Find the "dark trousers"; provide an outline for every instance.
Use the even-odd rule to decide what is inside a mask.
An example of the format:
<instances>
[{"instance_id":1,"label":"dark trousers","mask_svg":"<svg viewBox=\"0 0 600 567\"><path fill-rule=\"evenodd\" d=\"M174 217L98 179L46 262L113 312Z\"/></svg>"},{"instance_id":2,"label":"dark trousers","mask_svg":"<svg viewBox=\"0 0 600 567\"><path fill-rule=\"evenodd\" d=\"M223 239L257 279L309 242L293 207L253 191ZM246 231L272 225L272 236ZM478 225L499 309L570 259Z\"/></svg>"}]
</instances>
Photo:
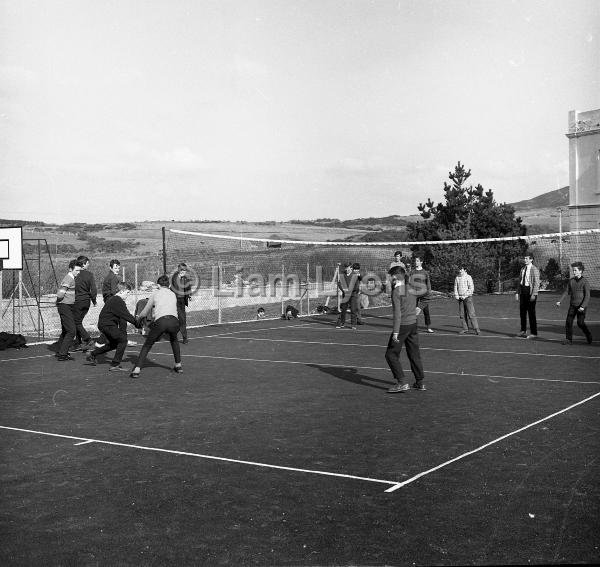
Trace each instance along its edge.
<instances>
[{"instance_id":1,"label":"dark trousers","mask_svg":"<svg viewBox=\"0 0 600 567\"><path fill-rule=\"evenodd\" d=\"M57 307L60 318L62 331L58 343L58 355L67 355L69 347L70 347L76 334L76 327L73 314L72 304L67 304L59 303Z\"/></svg>"},{"instance_id":2,"label":"dark trousers","mask_svg":"<svg viewBox=\"0 0 600 567\"><path fill-rule=\"evenodd\" d=\"M178 301L177 304L177 312L179 324L179 329L184 340L187 340L186 316L186 309L185 304Z\"/></svg>"},{"instance_id":3,"label":"dark trousers","mask_svg":"<svg viewBox=\"0 0 600 567\"><path fill-rule=\"evenodd\" d=\"M112 361L112 365L115 366L119 365L123 358L128 342L127 334L125 330L121 330L118 326L113 325L99 327L99 330L103 333L107 340L107 343L101 347L94 349L92 353L94 356L106 353L112 350L116 350L115 354Z\"/></svg>"},{"instance_id":4,"label":"dark trousers","mask_svg":"<svg viewBox=\"0 0 600 567\"><path fill-rule=\"evenodd\" d=\"M85 316L88 312L90 307L90 300L76 302L73 305L73 312L74 320L76 327L76 338L77 342L81 343L90 339L90 335L83 326L82 322Z\"/></svg>"},{"instance_id":5,"label":"dark trousers","mask_svg":"<svg viewBox=\"0 0 600 567\"><path fill-rule=\"evenodd\" d=\"M387 362L396 381L400 384L405 383L404 374L400 360L400 353L404 344L406 348L406 353L408 357L412 371L415 377L416 383L419 384L424 380L424 373L420 354L417 327L417 323L409 325L401 325L398 336L398 341L393 341L393 334L389 340L385 356Z\"/></svg>"},{"instance_id":6,"label":"dark trousers","mask_svg":"<svg viewBox=\"0 0 600 567\"><path fill-rule=\"evenodd\" d=\"M338 324L345 325L346 317L346 313L349 307L351 314L351 325L356 327L359 310L359 299L358 295L352 295L349 300L345 302L340 304L340 315L338 319Z\"/></svg>"},{"instance_id":7,"label":"dark trousers","mask_svg":"<svg viewBox=\"0 0 600 567\"><path fill-rule=\"evenodd\" d=\"M180 347L177 337L179 330L179 322L176 317L169 315L161 317L150 325L150 331L142 347L135 366L140 367L155 342L165 333L169 336L171 346L176 363L181 363Z\"/></svg>"},{"instance_id":8,"label":"dark trousers","mask_svg":"<svg viewBox=\"0 0 600 567\"><path fill-rule=\"evenodd\" d=\"M431 325L431 320L429 308L429 301L425 299L419 298L417 302L417 306L421 308L424 316L425 322L426 327L429 328Z\"/></svg>"},{"instance_id":9,"label":"dark trousers","mask_svg":"<svg viewBox=\"0 0 600 567\"><path fill-rule=\"evenodd\" d=\"M566 320L566 337L568 340L572 340L573 334L573 322L576 316L578 326L583 332L588 342L592 342L592 336L590 331L585 323L585 311L581 312L579 311L577 306L570 305L569 308Z\"/></svg>"},{"instance_id":10,"label":"dark trousers","mask_svg":"<svg viewBox=\"0 0 600 567\"><path fill-rule=\"evenodd\" d=\"M536 305L536 301L531 298L529 286L522 286L520 296L519 294L520 313L521 331L526 333L527 327L527 317L529 317L529 323L531 334L537 335Z\"/></svg>"}]
</instances>

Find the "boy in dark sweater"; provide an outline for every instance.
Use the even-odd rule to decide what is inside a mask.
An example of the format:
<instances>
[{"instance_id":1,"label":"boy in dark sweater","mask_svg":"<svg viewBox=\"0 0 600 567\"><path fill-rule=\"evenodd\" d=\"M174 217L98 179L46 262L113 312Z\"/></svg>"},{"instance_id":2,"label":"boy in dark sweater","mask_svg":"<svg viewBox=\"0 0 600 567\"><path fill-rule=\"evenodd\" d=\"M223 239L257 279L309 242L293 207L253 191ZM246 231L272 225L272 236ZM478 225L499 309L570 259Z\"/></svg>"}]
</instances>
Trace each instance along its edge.
<instances>
[{"instance_id":1,"label":"boy in dark sweater","mask_svg":"<svg viewBox=\"0 0 600 567\"><path fill-rule=\"evenodd\" d=\"M188 270L186 263L179 263L177 271L173 275L171 279L171 290L177 295L177 312L183 344L187 344L188 340L186 322L186 310L192 298L192 292L191 283L187 275Z\"/></svg>"},{"instance_id":2,"label":"boy in dark sweater","mask_svg":"<svg viewBox=\"0 0 600 567\"><path fill-rule=\"evenodd\" d=\"M73 305L73 315L76 328L76 336L73 350L87 350L91 345L92 340L89 334L83 326L83 319L88 312L90 307L90 302L96 307L97 290L93 274L88 270L90 262L88 256L79 256L76 262L81 262L83 266L75 281L75 302Z\"/></svg>"},{"instance_id":3,"label":"boy in dark sweater","mask_svg":"<svg viewBox=\"0 0 600 567\"><path fill-rule=\"evenodd\" d=\"M431 320L429 308L429 299L430 301L432 287L429 272L423 268L423 262L420 256L414 256L415 270L410 273L410 284L417 293L417 305L422 308L423 313L428 334L434 332L431 326Z\"/></svg>"},{"instance_id":4,"label":"boy in dark sweater","mask_svg":"<svg viewBox=\"0 0 600 567\"><path fill-rule=\"evenodd\" d=\"M427 389L423 385L424 373L420 355L417 327L417 315L416 296L408 284L408 280L405 269L400 266L394 266L388 272L391 277L391 293L393 313L393 331L389 341L385 356L387 362L397 383L388 390L389 394L408 391L411 387L404 381L404 373L399 359L403 344L406 346L406 351L415 380L413 388L423 391Z\"/></svg>"},{"instance_id":5,"label":"boy in dark sweater","mask_svg":"<svg viewBox=\"0 0 600 567\"><path fill-rule=\"evenodd\" d=\"M121 366L121 362L128 342L127 335L127 322L131 323L137 327L138 323L135 318L128 310L124 300L127 296L131 288L130 285L119 281L117 293L108 299L101 311L98 322L98 328L103 333L107 340L107 344L97 348L90 352L86 357L87 362L96 365L97 361L97 356L116 349L109 371L129 371Z\"/></svg>"},{"instance_id":6,"label":"boy in dark sweater","mask_svg":"<svg viewBox=\"0 0 600 567\"><path fill-rule=\"evenodd\" d=\"M335 328L342 328L345 326L346 312L348 307L350 307L351 317L351 327L355 331L359 315L359 295L362 278L360 274L360 263L344 264L345 274L340 276L337 287L341 290L342 298L340 304L340 314Z\"/></svg>"},{"instance_id":7,"label":"boy in dark sweater","mask_svg":"<svg viewBox=\"0 0 600 567\"><path fill-rule=\"evenodd\" d=\"M567 288L556 305L560 306L561 302L568 296L570 296L570 302L565 326L566 330L566 338L562 343L568 345L572 344L573 330L573 321L577 315L577 325L583 332L589 345L592 343L592 336L585 322L586 309L589 303L590 297L590 288L589 283L583 276L584 266L582 262L575 262L571 264L574 277L569 280Z\"/></svg>"},{"instance_id":8,"label":"boy in dark sweater","mask_svg":"<svg viewBox=\"0 0 600 567\"><path fill-rule=\"evenodd\" d=\"M118 290L117 286L120 280L119 281L118 275L120 271L120 263L117 259L110 260L110 270L109 272L103 281L102 288L102 293L105 304L109 297L110 297L116 294Z\"/></svg>"}]
</instances>

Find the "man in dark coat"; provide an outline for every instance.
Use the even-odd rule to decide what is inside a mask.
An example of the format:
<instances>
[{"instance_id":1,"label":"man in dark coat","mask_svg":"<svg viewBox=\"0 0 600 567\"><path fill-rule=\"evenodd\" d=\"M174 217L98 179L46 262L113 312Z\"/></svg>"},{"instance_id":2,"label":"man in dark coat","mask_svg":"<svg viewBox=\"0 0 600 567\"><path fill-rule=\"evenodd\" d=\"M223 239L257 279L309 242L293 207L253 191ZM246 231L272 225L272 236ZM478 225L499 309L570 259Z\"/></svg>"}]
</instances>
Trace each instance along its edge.
<instances>
[{"instance_id":1,"label":"man in dark coat","mask_svg":"<svg viewBox=\"0 0 600 567\"><path fill-rule=\"evenodd\" d=\"M73 316L76 328L76 335L73 350L86 350L91 346L92 340L88 332L83 326L83 319L88 312L90 307L90 302L96 307L97 290L93 274L88 270L90 262L88 256L78 256L77 261L82 263L83 267L75 279L75 302L73 305Z\"/></svg>"},{"instance_id":2,"label":"man in dark coat","mask_svg":"<svg viewBox=\"0 0 600 567\"><path fill-rule=\"evenodd\" d=\"M118 290L117 286L120 280L119 281L118 275L120 271L120 263L117 259L110 260L110 270L109 272L103 281L102 288L102 293L105 304L109 297L110 297L116 294Z\"/></svg>"},{"instance_id":3,"label":"man in dark coat","mask_svg":"<svg viewBox=\"0 0 600 567\"><path fill-rule=\"evenodd\" d=\"M129 371L120 365L128 343L127 334L127 322L131 323L137 327L138 323L135 317L128 310L124 300L130 292L130 285L124 282L119 282L117 294L109 297L101 311L98 322L99 330L103 333L107 340L107 344L96 348L86 356L87 362L96 365L97 361L97 356L116 349L109 371Z\"/></svg>"},{"instance_id":4,"label":"man in dark coat","mask_svg":"<svg viewBox=\"0 0 600 567\"><path fill-rule=\"evenodd\" d=\"M171 278L171 289L175 294L177 298L177 311L182 338L184 345L188 343L187 329L186 324L186 307L188 306L192 296L191 282L187 275L188 271L187 265L184 263L179 263L177 271Z\"/></svg>"}]
</instances>

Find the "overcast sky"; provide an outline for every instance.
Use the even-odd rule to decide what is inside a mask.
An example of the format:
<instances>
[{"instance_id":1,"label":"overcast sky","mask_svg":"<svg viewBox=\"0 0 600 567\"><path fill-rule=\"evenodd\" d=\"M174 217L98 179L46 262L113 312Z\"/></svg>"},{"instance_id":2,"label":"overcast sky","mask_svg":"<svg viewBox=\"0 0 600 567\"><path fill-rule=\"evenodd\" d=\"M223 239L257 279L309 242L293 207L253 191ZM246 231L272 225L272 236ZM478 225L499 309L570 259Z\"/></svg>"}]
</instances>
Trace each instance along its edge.
<instances>
[{"instance_id":1,"label":"overcast sky","mask_svg":"<svg viewBox=\"0 0 600 567\"><path fill-rule=\"evenodd\" d=\"M600 108L600 0L509 1L425 0L234 0L0 0L0 216L54 222L172 219L273 220L326 217L348 218L416 213L419 201L441 199L443 182L458 160L472 169L472 181L494 190L498 202L513 202L568 185L568 111Z\"/></svg>"}]
</instances>

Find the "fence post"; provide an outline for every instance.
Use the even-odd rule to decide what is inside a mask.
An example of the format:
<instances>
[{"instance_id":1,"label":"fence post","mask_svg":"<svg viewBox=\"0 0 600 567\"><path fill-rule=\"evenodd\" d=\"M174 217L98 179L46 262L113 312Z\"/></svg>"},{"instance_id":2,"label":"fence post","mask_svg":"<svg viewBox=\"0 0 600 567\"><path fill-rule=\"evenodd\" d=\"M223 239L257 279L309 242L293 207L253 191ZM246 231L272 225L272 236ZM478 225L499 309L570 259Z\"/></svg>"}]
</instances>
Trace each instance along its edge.
<instances>
[{"instance_id":1,"label":"fence post","mask_svg":"<svg viewBox=\"0 0 600 567\"><path fill-rule=\"evenodd\" d=\"M162 227L162 239L163 261L163 273L167 275L167 267L166 246L166 231L165 227Z\"/></svg>"},{"instance_id":2,"label":"fence post","mask_svg":"<svg viewBox=\"0 0 600 567\"><path fill-rule=\"evenodd\" d=\"M281 315L285 315L284 298L284 291L285 273L284 264L282 264L281 281Z\"/></svg>"},{"instance_id":3,"label":"fence post","mask_svg":"<svg viewBox=\"0 0 600 567\"><path fill-rule=\"evenodd\" d=\"M337 306L339 312L340 310L341 302L341 298L339 293L340 271L340 263L337 263L336 271L335 275L336 281L336 290Z\"/></svg>"},{"instance_id":4,"label":"fence post","mask_svg":"<svg viewBox=\"0 0 600 567\"><path fill-rule=\"evenodd\" d=\"M139 264L135 263L134 268L134 278L135 284L134 293L135 303L137 306L138 296L138 265Z\"/></svg>"},{"instance_id":5,"label":"fence post","mask_svg":"<svg viewBox=\"0 0 600 567\"><path fill-rule=\"evenodd\" d=\"M221 289L222 269L222 265L220 261L218 265L217 276L217 302L218 318L218 322L220 325L222 321L221 302Z\"/></svg>"},{"instance_id":6,"label":"fence post","mask_svg":"<svg viewBox=\"0 0 600 567\"><path fill-rule=\"evenodd\" d=\"M23 296L22 289L23 291L22 274L22 270L20 270L18 274L18 282L19 290L18 294L19 300L19 307L18 311L19 313L18 324L18 328L19 334L22 334L22 306Z\"/></svg>"},{"instance_id":7,"label":"fence post","mask_svg":"<svg viewBox=\"0 0 600 567\"><path fill-rule=\"evenodd\" d=\"M309 263L307 263L306 272L306 279L307 299L307 315L310 315L310 278L309 273L310 275L309 268Z\"/></svg>"},{"instance_id":8,"label":"fence post","mask_svg":"<svg viewBox=\"0 0 600 567\"><path fill-rule=\"evenodd\" d=\"M37 295L38 299L38 342L40 339L40 331L42 340L45 338L44 335L45 334L42 328L43 321L41 311L41 300L42 296L41 283L41 243L39 238L37 241L38 263L38 291Z\"/></svg>"}]
</instances>

